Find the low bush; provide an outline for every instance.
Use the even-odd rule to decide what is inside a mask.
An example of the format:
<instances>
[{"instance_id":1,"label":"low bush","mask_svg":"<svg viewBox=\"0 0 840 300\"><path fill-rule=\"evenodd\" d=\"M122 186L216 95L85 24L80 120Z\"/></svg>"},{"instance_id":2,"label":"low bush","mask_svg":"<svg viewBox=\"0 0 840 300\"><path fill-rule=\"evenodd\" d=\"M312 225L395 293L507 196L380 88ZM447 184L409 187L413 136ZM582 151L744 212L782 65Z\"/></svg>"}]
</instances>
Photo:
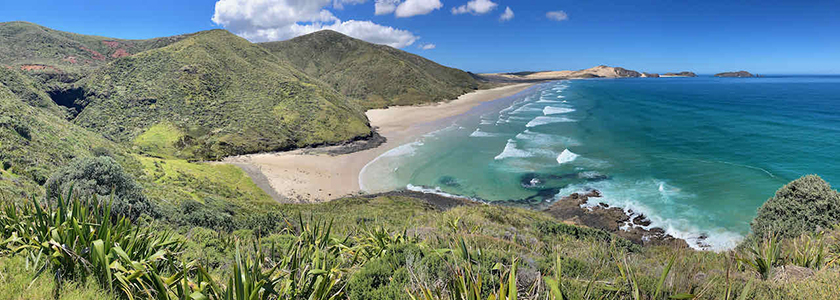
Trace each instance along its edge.
<instances>
[{"instance_id":1,"label":"low bush","mask_svg":"<svg viewBox=\"0 0 840 300\"><path fill-rule=\"evenodd\" d=\"M123 215L135 220L144 214L156 218L161 217L155 204L145 197L142 188L113 158L105 156L91 157L76 158L68 165L53 173L46 182L46 193L47 199L55 199L62 195L67 195L70 190L84 197L100 196L106 198L113 194L114 202L112 212L116 215Z\"/></svg>"},{"instance_id":2,"label":"low bush","mask_svg":"<svg viewBox=\"0 0 840 300\"><path fill-rule=\"evenodd\" d=\"M840 194L831 188L830 184L818 176L814 175L808 175L793 181L778 190L773 198L771 198L758 209L758 214L751 224L752 232L758 238L763 238L771 234L777 234L786 238L795 238L805 233L814 232L821 228L827 229L840 222Z\"/></svg>"}]
</instances>

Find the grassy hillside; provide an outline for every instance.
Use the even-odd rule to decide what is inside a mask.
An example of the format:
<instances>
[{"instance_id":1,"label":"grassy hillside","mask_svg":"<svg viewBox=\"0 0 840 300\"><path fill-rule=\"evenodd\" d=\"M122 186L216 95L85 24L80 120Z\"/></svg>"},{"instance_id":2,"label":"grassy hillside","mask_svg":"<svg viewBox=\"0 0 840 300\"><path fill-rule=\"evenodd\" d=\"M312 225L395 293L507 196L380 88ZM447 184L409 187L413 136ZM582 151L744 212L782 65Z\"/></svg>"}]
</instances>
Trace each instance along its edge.
<instances>
[{"instance_id":1,"label":"grassy hillside","mask_svg":"<svg viewBox=\"0 0 840 300\"><path fill-rule=\"evenodd\" d=\"M26 105L34 100L40 101L43 96L33 90L20 88L26 87L27 81L8 81L0 82L0 156L0 189L13 193L28 192L40 194L39 184L43 184L54 169L67 163L75 157L88 156L96 149L118 153L123 152L122 147L98 135L69 123L62 117L58 116L47 109ZM7 76L9 70L3 69L0 73L0 77Z\"/></svg>"},{"instance_id":2,"label":"grassy hillside","mask_svg":"<svg viewBox=\"0 0 840 300\"><path fill-rule=\"evenodd\" d=\"M726 253L695 251L687 248L639 247L599 230L563 224L543 213L525 209L459 202L454 208L437 200L407 194L349 198L321 204L285 204L262 213L271 217L252 230L236 226L223 231L193 224L177 225L162 223L141 226L107 218L102 209L82 200L69 203L65 214L58 208L39 212L30 204L0 209L0 240L6 241L0 252L0 297L55 297L62 299L110 298L161 299L561 299L836 299L840 296L837 258L840 253L840 228L826 230L823 234L746 247ZM41 220L56 230L52 235L43 236L35 220ZM52 248L41 242L42 237L67 248ZM747 263L767 260L768 270ZM76 236L74 227L90 235ZM48 260L33 255L40 251ZM47 272L34 276L41 267Z\"/></svg>"},{"instance_id":3,"label":"grassy hillside","mask_svg":"<svg viewBox=\"0 0 840 300\"><path fill-rule=\"evenodd\" d=\"M75 100L84 107L74 123L103 134L112 140L135 144L149 155L195 159L216 159L230 155L280 150L297 147L340 142L369 135L371 130L361 109L319 81L311 78L262 48L223 30L214 30L194 34L168 46L143 52L116 60L77 83L84 91L84 99Z\"/></svg>"},{"instance_id":4,"label":"grassy hillside","mask_svg":"<svg viewBox=\"0 0 840 300\"><path fill-rule=\"evenodd\" d=\"M387 46L374 44L349 37L333 31L325 30L284 41L259 44L278 56L287 59L303 71L328 83L340 92L356 100L366 108L380 108L392 105L408 105L454 99L479 87L479 83L468 73L457 69L445 67L427 59Z\"/></svg>"},{"instance_id":5,"label":"grassy hillside","mask_svg":"<svg viewBox=\"0 0 840 300\"><path fill-rule=\"evenodd\" d=\"M0 65L5 65L34 72L61 73L80 74L102 66L109 62L121 57L164 46L184 37L182 36L167 37L144 40L127 40L96 36L76 34L52 29L26 22L5 22L0 24Z\"/></svg>"}]
</instances>

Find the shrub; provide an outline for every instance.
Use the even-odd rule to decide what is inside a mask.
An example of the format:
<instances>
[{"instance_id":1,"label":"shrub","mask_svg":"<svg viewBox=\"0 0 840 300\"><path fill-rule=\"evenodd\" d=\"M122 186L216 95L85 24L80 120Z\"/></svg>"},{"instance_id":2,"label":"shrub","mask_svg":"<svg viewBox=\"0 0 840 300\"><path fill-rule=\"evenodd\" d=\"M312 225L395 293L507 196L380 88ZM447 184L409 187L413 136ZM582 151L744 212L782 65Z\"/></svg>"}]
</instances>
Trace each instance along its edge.
<instances>
[{"instance_id":1,"label":"shrub","mask_svg":"<svg viewBox=\"0 0 840 300\"><path fill-rule=\"evenodd\" d=\"M758 238L762 238L774 232L783 237L794 238L804 233L815 231L819 228L830 228L835 224L840 223L840 194L832 189L830 185L818 176L814 175L808 175L793 181L778 190L773 198L771 198L758 209L758 214L751 224L752 231Z\"/></svg>"},{"instance_id":2,"label":"shrub","mask_svg":"<svg viewBox=\"0 0 840 300\"><path fill-rule=\"evenodd\" d=\"M60 195L66 195L72 185L73 193L87 197L92 196L109 197L113 191L114 201L112 212L116 215L123 215L135 220L145 214L156 218L160 216L157 207L143 195L142 188L113 158L105 156L91 157L76 158L68 165L53 173L46 183L46 193L47 199L55 199Z\"/></svg>"}]
</instances>

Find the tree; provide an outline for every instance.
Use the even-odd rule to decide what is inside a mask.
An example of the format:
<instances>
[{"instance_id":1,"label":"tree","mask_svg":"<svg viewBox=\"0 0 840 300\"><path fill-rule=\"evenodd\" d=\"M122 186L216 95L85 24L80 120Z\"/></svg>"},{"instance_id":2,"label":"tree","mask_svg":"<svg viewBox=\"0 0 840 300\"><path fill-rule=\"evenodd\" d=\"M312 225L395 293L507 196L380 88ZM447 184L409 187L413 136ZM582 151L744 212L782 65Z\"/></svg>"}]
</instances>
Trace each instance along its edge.
<instances>
[{"instance_id":1,"label":"tree","mask_svg":"<svg viewBox=\"0 0 840 300\"><path fill-rule=\"evenodd\" d=\"M142 188L114 159L108 156L100 156L96 157L88 157L76 158L68 165L53 173L47 181L46 186L46 193L47 199L54 199L61 195L67 195L71 187L74 195L85 197L91 197L98 196L102 199L109 199L113 192L114 200L112 211L115 215L123 215L135 220L144 214L157 218L159 214L157 207L147 199L143 193Z\"/></svg>"},{"instance_id":2,"label":"tree","mask_svg":"<svg viewBox=\"0 0 840 300\"><path fill-rule=\"evenodd\" d=\"M815 231L819 228L830 228L834 225L840 223L840 193L832 189L829 183L816 175L808 175L793 181L778 190L775 195L761 206L756 217L751 224L752 231L758 237L762 237L774 232L783 237L797 237L803 233Z\"/></svg>"}]
</instances>

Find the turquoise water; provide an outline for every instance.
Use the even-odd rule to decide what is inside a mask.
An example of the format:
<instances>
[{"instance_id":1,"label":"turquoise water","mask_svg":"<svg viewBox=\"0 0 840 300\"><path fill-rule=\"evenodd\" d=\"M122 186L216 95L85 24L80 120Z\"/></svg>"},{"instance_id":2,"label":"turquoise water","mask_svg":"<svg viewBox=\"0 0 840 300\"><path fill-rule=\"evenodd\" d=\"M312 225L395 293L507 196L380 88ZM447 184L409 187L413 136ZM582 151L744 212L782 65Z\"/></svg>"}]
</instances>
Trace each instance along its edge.
<instances>
[{"instance_id":1,"label":"turquoise water","mask_svg":"<svg viewBox=\"0 0 840 300\"><path fill-rule=\"evenodd\" d=\"M703 242L715 249L728 249L749 232L749 221L754 217L756 209L784 184L805 174L818 174L830 182L840 182L840 170L835 163L840 156L840 77L779 77L758 78L678 78L558 81L539 85L514 96L482 104L466 114L451 120L450 126L390 151L369 164L360 175L360 185L370 192L402 188L438 192L490 201L516 200L533 204L546 204L570 193L596 189L605 195L599 201L647 215L656 225L696 246L699 236L709 236Z\"/></svg>"}]
</instances>

